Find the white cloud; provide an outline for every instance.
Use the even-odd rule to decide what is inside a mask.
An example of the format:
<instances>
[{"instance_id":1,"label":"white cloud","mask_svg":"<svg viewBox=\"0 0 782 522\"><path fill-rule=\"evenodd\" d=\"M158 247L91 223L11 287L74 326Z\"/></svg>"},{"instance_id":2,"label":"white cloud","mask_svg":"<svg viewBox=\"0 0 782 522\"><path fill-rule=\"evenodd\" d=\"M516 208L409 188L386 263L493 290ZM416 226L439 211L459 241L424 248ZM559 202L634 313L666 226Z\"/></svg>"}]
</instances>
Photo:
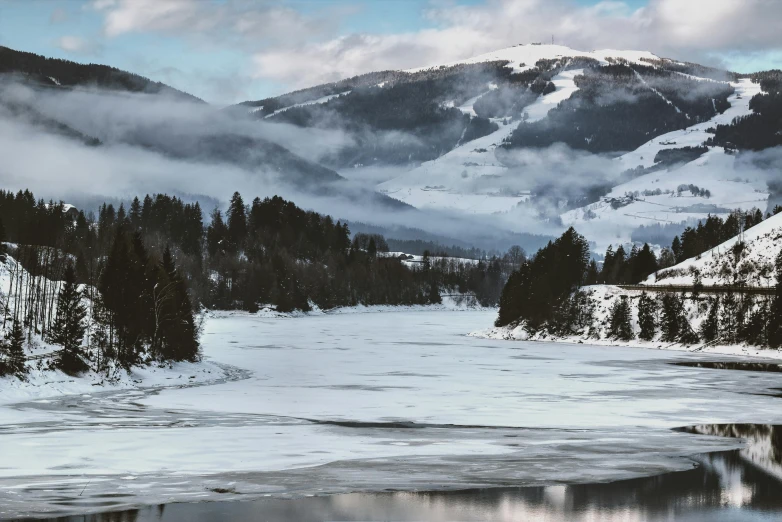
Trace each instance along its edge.
<instances>
[{"instance_id":1,"label":"white cloud","mask_svg":"<svg viewBox=\"0 0 782 522\"><path fill-rule=\"evenodd\" d=\"M93 0L90 7L104 14L104 32L108 38L135 32L159 32L174 35L188 36L223 43L246 45L274 42L300 42L336 30L336 18L348 11L337 9L305 15L274 0L229 0L222 2L211 0Z\"/></svg>"},{"instance_id":2,"label":"white cloud","mask_svg":"<svg viewBox=\"0 0 782 522\"><path fill-rule=\"evenodd\" d=\"M427 14L437 28L404 34L345 36L321 42L262 50L255 55L256 76L288 83L298 87L376 70L405 68L449 62L507 46L535 41L549 41L553 35L558 43L585 50L611 48L649 50L659 55L688 60L713 61L716 53L765 51L782 48L777 21L782 17L782 2L772 0L651 0L645 8L634 9L622 1L606 1L590 6L579 5L570 0L488 0L486 4L432 9Z\"/></svg>"},{"instance_id":3,"label":"white cloud","mask_svg":"<svg viewBox=\"0 0 782 522\"><path fill-rule=\"evenodd\" d=\"M65 35L57 40L57 46L64 51L76 54L89 55L99 54L101 48L99 44L87 40L78 36Z\"/></svg>"},{"instance_id":4,"label":"white cloud","mask_svg":"<svg viewBox=\"0 0 782 522\"><path fill-rule=\"evenodd\" d=\"M399 69L444 63L520 43L551 40L552 34L557 42L579 49L615 48L649 50L659 55L694 61L714 62L714 56L735 53L762 53L782 49L777 23L782 16L782 0L650 0L647 6L637 9L620 0L606 0L587 6L573 0L487 0L480 4L462 6L432 0L432 6L425 14L432 27L413 32L390 34L339 34L339 27L345 16L354 12L341 8L322 9L315 12L304 12L272 0L93 0L91 7L104 14L104 33L110 37L132 32L158 32L197 39L201 42L233 46L251 54L254 69L246 75L282 83L290 87L300 87L382 69Z\"/></svg>"}]
</instances>

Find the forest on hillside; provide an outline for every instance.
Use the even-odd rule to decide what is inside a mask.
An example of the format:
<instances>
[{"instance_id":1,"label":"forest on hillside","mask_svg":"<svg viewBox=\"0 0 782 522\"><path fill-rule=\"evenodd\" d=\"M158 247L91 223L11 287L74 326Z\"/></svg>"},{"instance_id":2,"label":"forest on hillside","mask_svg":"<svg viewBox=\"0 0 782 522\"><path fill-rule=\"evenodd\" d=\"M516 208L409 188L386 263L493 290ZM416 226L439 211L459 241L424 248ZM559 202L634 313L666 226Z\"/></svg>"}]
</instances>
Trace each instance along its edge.
<instances>
[{"instance_id":1,"label":"forest on hillside","mask_svg":"<svg viewBox=\"0 0 782 522\"><path fill-rule=\"evenodd\" d=\"M707 141L707 145L714 146L720 146L734 150L761 150L782 145L782 70L772 70L750 75L752 81L759 83L762 92L754 96L750 101L751 114L737 118L730 125L718 125L714 131L714 136Z\"/></svg>"},{"instance_id":2,"label":"forest on hillside","mask_svg":"<svg viewBox=\"0 0 782 522\"><path fill-rule=\"evenodd\" d=\"M105 65L93 64L83 64L61 59L46 57L32 53L14 50L0 45L0 73L17 74L21 73L45 86L55 87L94 86L107 89L154 94L172 94L190 101L201 102L200 99L172 88L162 83L153 81L142 76Z\"/></svg>"},{"instance_id":3,"label":"forest on hillside","mask_svg":"<svg viewBox=\"0 0 782 522\"><path fill-rule=\"evenodd\" d=\"M59 302L70 302L68 328L77 332L66 344L76 350L84 337L87 312L78 308L89 301L93 363L103 369L107 360L126 368L146 360L192 360L198 357L197 322L194 312L202 307L255 312L265 305L282 312L356 305L405 305L441 303L443 292L471 296L482 305L496 305L507 277L524 259L524 251L517 247L505 254L468 261L425 254L419 265L410 265L406 260L383 254L389 247L382 235L351 234L347 224L301 208L279 197L255 199L249 204L236 192L226 213L215 208L206 224L199 204L162 194L134 199L128 207L103 204L97 215L60 204L36 199L30 191L0 191L0 222L10 257L5 263L11 279L5 302L5 327L23 329L28 338L34 333L52 341L58 336ZM80 352L61 365L75 372L83 368L77 363L87 355Z\"/></svg>"},{"instance_id":4,"label":"forest on hillside","mask_svg":"<svg viewBox=\"0 0 782 522\"><path fill-rule=\"evenodd\" d=\"M634 150L654 136L681 129L709 119L729 108L728 97L735 92L729 84L697 81L663 69L624 63L616 63L608 66L584 69L584 74L574 79L579 90L552 110L546 119L532 123L522 123L504 144L504 148L531 147L547 147L555 143L562 142L573 148L598 153Z\"/></svg>"},{"instance_id":5,"label":"forest on hillside","mask_svg":"<svg viewBox=\"0 0 782 522\"><path fill-rule=\"evenodd\" d=\"M646 243L640 248L634 245L628 255L622 244L615 250L610 245L601 266L591 258L587 240L572 228L522 263L521 267L511 275L502 293L496 327L522 325L529 334L545 333L557 336L583 336L600 339L602 330L608 339L627 341L637 338L647 341L658 339L670 343L695 344L699 342L731 344L741 343L776 348L782 346L782 252L777 258L774 269L777 277L776 291L772 296L730 290L714 295L701 295L702 288L697 279L690 292L679 294L672 292L644 293L633 298L621 296L612 301L605 317L598 316L597 309L601 304L591 285L623 285L640 283L658 271L699 255L763 221L764 217L759 209L747 212L735 211L724 220L714 215L694 227L689 227L657 256ZM693 315L699 321L696 326L691 321ZM735 248L739 256L742 248Z\"/></svg>"}]
</instances>

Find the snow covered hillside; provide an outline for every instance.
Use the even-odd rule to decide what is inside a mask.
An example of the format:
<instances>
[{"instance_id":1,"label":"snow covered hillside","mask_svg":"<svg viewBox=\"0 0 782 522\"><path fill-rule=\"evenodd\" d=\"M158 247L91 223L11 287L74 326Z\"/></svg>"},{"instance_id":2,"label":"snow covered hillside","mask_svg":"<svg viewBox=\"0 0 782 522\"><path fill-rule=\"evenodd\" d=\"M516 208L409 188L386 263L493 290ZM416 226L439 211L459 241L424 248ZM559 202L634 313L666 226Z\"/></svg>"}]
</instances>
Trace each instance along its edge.
<instances>
[{"instance_id":1,"label":"snow covered hillside","mask_svg":"<svg viewBox=\"0 0 782 522\"><path fill-rule=\"evenodd\" d=\"M139 366L126 371L112 365L102 372L88 371L74 377L52 367L53 357L62 347L51 344L42 333L42 325L26 330L25 350L27 373L19 376L14 375L0 376L0 405L21 401L73 394L93 393L97 391L176 385L186 385L216 381L225 377L225 370L219 366L208 362L182 362ZM39 307L47 301L56 309L57 294L62 285L62 281L50 281L41 276L32 276L14 257L6 256L4 261L0 263L0 313L6 318L0 322L0 333L7 338L15 313L20 317L27 317L32 303ZM88 350L92 323L92 302L87 297L83 300L88 312L85 322L88 326L82 346ZM18 292L8 292L12 288L25 288L36 289L37 297L33 298L31 293L25 293L23 298L18 298Z\"/></svg>"},{"instance_id":2,"label":"snow covered hillside","mask_svg":"<svg viewBox=\"0 0 782 522\"><path fill-rule=\"evenodd\" d=\"M782 212L764 220L714 248L669 268L660 270L639 285L598 285L582 287L557 305L558 313L539 328L528 327L528 322L521 319L506 326L476 331L471 335L492 339L554 341L632 346L726 354L782 358L782 338L779 334L779 317L775 308L776 260L782 250Z\"/></svg>"},{"instance_id":3,"label":"snow covered hillside","mask_svg":"<svg viewBox=\"0 0 782 522\"><path fill-rule=\"evenodd\" d=\"M723 148L713 148L709 153L689 163L672 165L619 184L597 203L565 212L560 216L564 225L574 225L602 250L610 243L630 242L633 230L642 225L659 224L675 224L704 218L710 214L725 214L734 209L765 208L768 195L764 177L760 173L734 169L735 157L722 154ZM525 169L508 167L495 157L495 149L512 134L520 122L506 119L492 119L500 128L490 135L463 144L433 161L429 161L378 186L381 192L419 208L431 208L476 214L509 213L509 217L535 214L532 206L514 211L520 203L530 202L533 179L525 185ZM558 45L522 45L439 66L444 67L502 61L517 74L531 71L539 61L560 61L567 58L590 58L603 67L620 61L637 67L670 67L674 78L684 78L708 85L729 83L678 71L687 65L658 57L648 52L611 50L581 51ZM687 147L701 147L712 135L709 130L751 113L749 102L760 90L760 85L746 78L729 84L736 92L728 98L729 107L706 121L697 122L688 113L684 116L694 121L690 127L656 136L635 150L616 159L615 174L632 169L653 167L659 161L658 152ZM578 90L573 78L583 73L583 69L561 71L552 79L556 90L541 97L532 105L524 109L529 123L546 119L550 110L569 98ZM641 88L654 92L679 114L684 112L662 92L635 70ZM679 186L693 184L705 190L699 195L682 194ZM474 117L478 96L459 108ZM418 68L406 72L413 73L436 69Z\"/></svg>"},{"instance_id":4,"label":"snow covered hillside","mask_svg":"<svg viewBox=\"0 0 782 522\"><path fill-rule=\"evenodd\" d=\"M630 243L632 231L640 226L673 224L704 219L709 215L726 215L735 209L747 210L758 208L765 211L768 197L767 176L764 172L744 166L737 168L735 155L729 154L721 147L711 147L703 156L687 163L644 174L614 188L598 202L563 213L562 220L565 225L572 225L596 244L596 250L602 253L609 244ZM753 112L749 109L749 100L761 91L759 85L746 79L733 84L737 92L729 98L730 108L712 119L682 130L669 133L655 138L637 149L618 158L623 170L640 167L649 168L655 164L655 158L660 151L702 146L711 135L707 130ZM696 195L687 188L680 190L681 185L693 185L702 190Z\"/></svg>"},{"instance_id":5,"label":"snow covered hillside","mask_svg":"<svg viewBox=\"0 0 782 522\"><path fill-rule=\"evenodd\" d=\"M511 170L496 158L495 149L509 136L519 122L499 118L491 120L500 126L496 132L461 145L443 156L418 167L378 186L381 192L419 208L434 208L456 210L473 214L489 214L507 211L529 198L529 192L508 193L508 177L518 178L518 173ZM583 71L577 69L563 72L551 79L556 90L539 98L532 104L523 109L526 121L532 122L544 119L550 110L578 90L573 79ZM467 112L472 111L472 105L466 105L459 108ZM473 98L472 104L478 100Z\"/></svg>"},{"instance_id":6,"label":"snow covered hillside","mask_svg":"<svg viewBox=\"0 0 782 522\"><path fill-rule=\"evenodd\" d=\"M782 248L782 214L777 214L747 230L740 235L731 239L695 258L688 259L673 267L665 269L650 277L644 284L661 286L674 285L693 285L698 278L703 285L732 285L741 284L758 287L771 287L777 284L774 263Z\"/></svg>"},{"instance_id":7,"label":"snow covered hillside","mask_svg":"<svg viewBox=\"0 0 782 522\"><path fill-rule=\"evenodd\" d=\"M718 125L730 124L735 118L745 116L752 113L749 104L751 98L761 92L760 85L748 79L742 79L732 84L737 91L728 100L731 105L729 109L706 122L699 123L683 130L675 131L659 136L643 145L636 150L623 155L619 159L624 168L631 169L640 166L647 168L653 166L655 156L662 150L702 145L711 135L708 130ZM714 80L699 77L700 81L709 82Z\"/></svg>"},{"instance_id":8,"label":"snow covered hillside","mask_svg":"<svg viewBox=\"0 0 782 522\"><path fill-rule=\"evenodd\" d=\"M682 351L697 353L766 358L782 360L782 349L774 349L751 345L741 341L731 342L719 338L713 341L700 339L689 341L665 341L659 329L649 341L639 338L640 331L639 316L639 302L644 292L640 290L628 289L612 285L598 285L582 288L586 298L586 304L591 310L592 317L587 327L575 329L569 333L554 333L548 329L531 332L522 324L504 327L491 327L473 331L468 335L479 338L516 341L531 341L616 346L661 350ZM696 299L682 299L682 316L693 332L699 332L709 317L711 298L702 296ZM617 301L628 300L630 316L630 326L633 337L627 340L622 340L611 336L611 311ZM755 301L749 309L756 311L763 301ZM647 292L652 299L661 297L667 294Z\"/></svg>"}]
</instances>

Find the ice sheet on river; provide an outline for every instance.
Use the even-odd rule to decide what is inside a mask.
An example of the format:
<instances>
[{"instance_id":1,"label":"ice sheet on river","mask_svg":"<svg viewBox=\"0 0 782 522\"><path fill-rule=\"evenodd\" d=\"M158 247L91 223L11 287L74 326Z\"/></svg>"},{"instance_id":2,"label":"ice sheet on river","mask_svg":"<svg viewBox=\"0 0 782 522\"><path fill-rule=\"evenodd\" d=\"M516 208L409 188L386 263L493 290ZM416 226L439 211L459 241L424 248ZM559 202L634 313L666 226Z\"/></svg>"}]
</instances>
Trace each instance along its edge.
<instances>
[{"instance_id":1,"label":"ice sheet on river","mask_svg":"<svg viewBox=\"0 0 782 522\"><path fill-rule=\"evenodd\" d=\"M3 461L0 467L0 516L22 512L84 512L147 503L270 495L289 496L361 490L461 488L467 487L604 481L692 467L692 462L680 456L738 447L741 442L675 432L669 428L691 424L782 421L779 398L758 394L779 386L779 374L758 374L673 366L670 361L699 359L695 355L627 348L492 341L467 337L465 333L492 323L493 312L408 312L267 319L241 314L221 314L208 321L203 341L205 354L212 362L248 371L218 384L180 389L118 391L14 405L14 419L30 415L32 421L0 426Z\"/></svg>"}]
</instances>

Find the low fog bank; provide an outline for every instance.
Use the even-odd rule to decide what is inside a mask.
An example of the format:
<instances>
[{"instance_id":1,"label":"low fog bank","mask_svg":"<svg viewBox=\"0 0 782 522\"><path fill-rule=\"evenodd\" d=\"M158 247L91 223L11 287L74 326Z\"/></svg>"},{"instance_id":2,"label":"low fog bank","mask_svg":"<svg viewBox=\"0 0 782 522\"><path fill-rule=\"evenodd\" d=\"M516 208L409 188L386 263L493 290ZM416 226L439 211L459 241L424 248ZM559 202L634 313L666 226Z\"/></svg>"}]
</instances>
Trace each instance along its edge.
<instances>
[{"instance_id":1,"label":"low fog bank","mask_svg":"<svg viewBox=\"0 0 782 522\"><path fill-rule=\"evenodd\" d=\"M383 228L390 237L410 238L419 232L443 239L457 238L465 244L501 251L516 243L530 250L541 240L528 234L557 236L564 228L559 217L565 211L592 203L629 178L619 162L609 156L574 150L562 144L533 149L498 150L498 157L508 168L506 175L459 179L459 189L468 193L532 194L530 200L503 214L469 215L454 211L418 210L375 193L376 184L409 172L409 166L371 166L340 170L341 177L317 162L355 144L349 133L268 122L163 95L136 94L88 89L65 89L31 86L0 78L0 188L15 190L30 188L39 198L63 200L90 211L103 202L125 202L148 193L165 193L200 203L206 219L214 207L225 208L233 192L239 191L248 203L252 198L279 195L299 205L340 219ZM747 176L767 180L772 194L768 209L782 202L782 149L771 149L763 152L738 154L734 165L721 174L726 179ZM61 125L85 136L97 138L102 143L92 146L57 127ZM8 107L25 107L30 114L44 115L46 121L12 110ZM287 164L309 173L310 177L293 175ZM232 138L224 150L216 150L225 136ZM261 145L267 142L286 148L281 151ZM682 182L699 184L696 175ZM244 155L241 161L232 156Z\"/></svg>"},{"instance_id":2,"label":"low fog bank","mask_svg":"<svg viewBox=\"0 0 782 522\"><path fill-rule=\"evenodd\" d=\"M9 190L31 189L38 198L61 200L87 210L94 210L105 201L117 204L148 193L165 193L178 196L187 201L199 201L206 217L214 207L225 208L234 191L239 191L248 202L257 197L281 196L304 208L310 209L352 222L360 222L393 228L402 227L424 229L430 233L446 237L459 237L470 244L472 239L488 248L505 249L515 238L500 230L488 219L476 220L458 216L421 211L401 204L395 207L374 198L373 193L348 181L330 184L322 190L326 196L299 189L283 181L280 174L259 169L249 170L235 165L191 161L169 157L150 150L119 143L87 146L73 139L43 131L40 127L13 119L0 109L0 157L4 158L0 170L0 187Z\"/></svg>"}]
</instances>

